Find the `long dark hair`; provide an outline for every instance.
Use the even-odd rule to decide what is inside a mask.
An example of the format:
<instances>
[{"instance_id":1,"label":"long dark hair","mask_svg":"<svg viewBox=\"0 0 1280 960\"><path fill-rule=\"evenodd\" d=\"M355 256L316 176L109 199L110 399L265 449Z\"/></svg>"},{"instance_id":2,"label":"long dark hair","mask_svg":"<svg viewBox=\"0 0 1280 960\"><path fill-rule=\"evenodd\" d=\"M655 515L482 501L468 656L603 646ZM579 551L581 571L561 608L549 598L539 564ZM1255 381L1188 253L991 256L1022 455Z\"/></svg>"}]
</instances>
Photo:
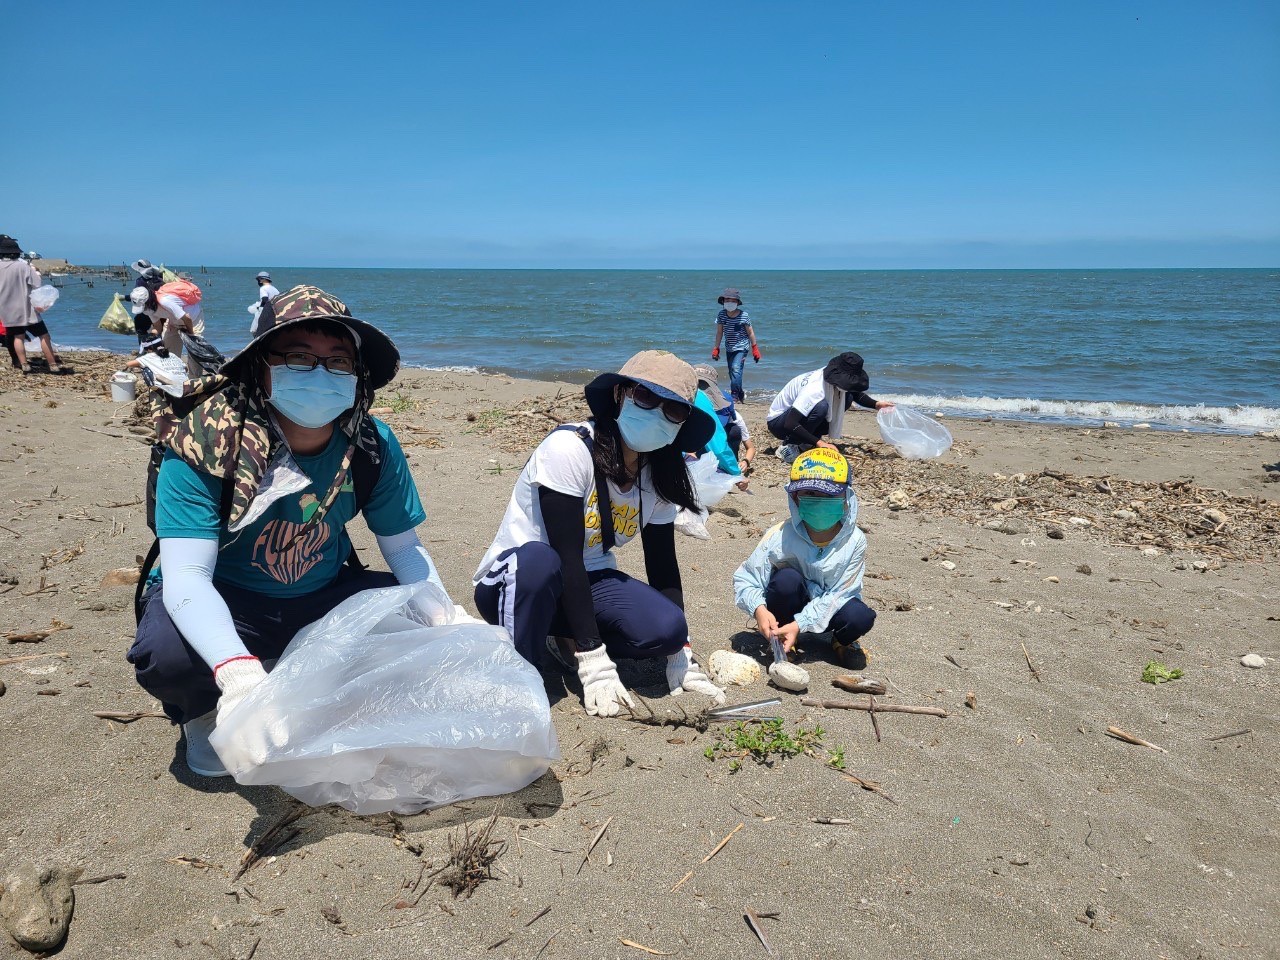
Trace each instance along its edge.
<instances>
[{"instance_id":1,"label":"long dark hair","mask_svg":"<svg viewBox=\"0 0 1280 960\"><path fill-rule=\"evenodd\" d=\"M649 464L653 489L663 500L694 512L700 509L683 454L672 443L655 451L639 454L640 469ZM617 408L613 407L613 416L593 418L595 424L593 458L596 468L619 487L639 480L637 476L633 476L627 471L622 451L623 443L616 421Z\"/></svg>"}]
</instances>

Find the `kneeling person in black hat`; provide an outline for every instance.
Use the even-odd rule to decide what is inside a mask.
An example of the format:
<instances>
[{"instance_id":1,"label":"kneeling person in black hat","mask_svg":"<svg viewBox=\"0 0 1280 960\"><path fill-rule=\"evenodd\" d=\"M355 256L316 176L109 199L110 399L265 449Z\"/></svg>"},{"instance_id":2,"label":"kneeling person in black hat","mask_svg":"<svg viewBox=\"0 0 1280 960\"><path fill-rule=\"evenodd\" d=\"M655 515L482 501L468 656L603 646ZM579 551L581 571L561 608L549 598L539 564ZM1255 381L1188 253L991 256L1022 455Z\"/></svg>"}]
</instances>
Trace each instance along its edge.
<instances>
[{"instance_id":1,"label":"kneeling person in black hat","mask_svg":"<svg viewBox=\"0 0 1280 960\"><path fill-rule=\"evenodd\" d=\"M697 380L691 366L666 351L643 351L628 360L619 373L602 374L583 391L593 415L588 422L557 427L539 445L520 474L499 530L474 576L476 607L487 622L507 628L520 655L537 667L545 655L580 677L587 714L613 717L633 703L617 672L614 659L666 658L666 677L670 693L698 692L724 702L724 691L712 684L692 656L675 547L674 522L679 508L699 509L682 451L703 448L716 428L712 415L694 406ZM612 550L640 536L648 584L620 571Z\"/></svg>"},{"instance_id":2,"label":"kneeling person in black hat","mask_svg":"<svg viewBox=\"0 0 1280 960\"><path fill-rule=\"evenodd\" d=\"M187 766L203 776L227 775L208 738L219 721L267 676L262 661L278 658L295 633L359 591L429 580L444 590L434 565L414 530L426 517L403 452L390 428L367 413L375 391L390 381L399 368L396 346L376 327L352 317L343 302L314 287L299 286L273 299L264 310L262 333L202 386L207 392L187 415L162 421L159 433L168 448L157 481L155 519L163 578L147 588L135 641L127 654L141 685L163 703L166 714L185 726ZM363 514L392 573L368 572L356 562L346 526L358 511ZM423 610L425 622L441 622L453 611Z\"/></svg>"},{"instance_id":3,"label":"kneeling person in black hat","mask_svg":"<svg viewBox=\"0 0 1280 960\"><path fill-rule=\"evenodd\" d=\"M832 425L842 423L844 413L855 403L869 409L893 408L893 402L875 400L866 393L870 380L864 369L862 356L853 352L845 352L831 359L823 369L815 370L793 378L773 399L767 418L767 427L774 436L784 443L778 450L778 457L789 463L801 452L815 447L836 449L834 444L822 438L833 432Z\"/></svg>"}]
</instances>

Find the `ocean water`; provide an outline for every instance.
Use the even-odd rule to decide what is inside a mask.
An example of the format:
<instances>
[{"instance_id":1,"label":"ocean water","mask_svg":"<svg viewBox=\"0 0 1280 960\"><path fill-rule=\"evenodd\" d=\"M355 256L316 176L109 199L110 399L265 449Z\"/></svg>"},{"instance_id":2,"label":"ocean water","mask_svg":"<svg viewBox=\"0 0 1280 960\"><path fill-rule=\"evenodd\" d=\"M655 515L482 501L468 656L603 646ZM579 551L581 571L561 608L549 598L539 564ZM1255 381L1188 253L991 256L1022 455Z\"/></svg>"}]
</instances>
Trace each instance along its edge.
<instances>
[{"instance_id":1,"label":"ocean water","mask_svg":"<svg viewBox=\"0 0 1280 960\"><path fill-rule=\"evenodd\" d=\"M983 416L1068 423L1147 422L1158 428L1243 432L1280 429L1280 269L1222 270L865 271L401 270L271 268L277 288L311 282L343 298L355 313L392 335L407 365L503 372L524 377L583 382L645 348L664 347L693 362L709 361L719 291L727 285L739 287L765 355L762 363L747 362L745 385L750 396L764 400L794 375L819 367L834 353L855 349L865 357L873 394L956 416ZM207 335L226 353L246 344L257 269L184 267L204 289ZM119 282L63 278L62 300L46 315L55 340L64 346L128 349L132 341L95 327Z\"/></svg>"}]
</instances>

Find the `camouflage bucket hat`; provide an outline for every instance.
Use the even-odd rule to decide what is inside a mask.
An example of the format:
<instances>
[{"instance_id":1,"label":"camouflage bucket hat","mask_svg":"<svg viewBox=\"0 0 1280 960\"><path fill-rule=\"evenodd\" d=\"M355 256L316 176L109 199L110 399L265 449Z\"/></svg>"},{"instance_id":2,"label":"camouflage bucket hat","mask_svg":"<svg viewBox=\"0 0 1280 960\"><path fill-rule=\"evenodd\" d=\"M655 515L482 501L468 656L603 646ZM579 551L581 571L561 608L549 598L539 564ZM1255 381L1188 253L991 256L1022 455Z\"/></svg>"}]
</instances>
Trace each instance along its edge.
<instances>
[{"instance_id":1,"label":"camouflage bucket hat","mask_svg":"<svg viewBox=\"0 0 1280 960\"><path fill-rule=\"evenodd\" d=\"M345 303L315 286L298 285L268 301L259 318L257 335L238 355L224 364L220 371L225 377L242 382L252 375L257 360L270 338L289 326L312 320L332 320L346 326L355 340L359 356L371 391L383 387L393 379L399 369L399 353L392 340L373 325L353 317Z\"/></svg>"}]
</instances>

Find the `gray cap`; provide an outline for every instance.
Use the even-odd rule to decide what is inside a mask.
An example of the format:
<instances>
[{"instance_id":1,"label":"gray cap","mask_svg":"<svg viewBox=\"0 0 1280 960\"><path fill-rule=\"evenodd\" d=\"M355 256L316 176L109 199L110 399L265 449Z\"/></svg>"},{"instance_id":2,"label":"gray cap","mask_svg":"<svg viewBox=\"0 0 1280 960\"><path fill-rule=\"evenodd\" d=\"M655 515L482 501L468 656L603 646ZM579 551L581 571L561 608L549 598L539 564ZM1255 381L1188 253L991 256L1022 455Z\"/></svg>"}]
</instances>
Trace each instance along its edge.
<instances>
[{"instance_id":1,"label":"gray cap","mask_svg":"<svg viewBox=\"0 0 1280 960\"><path fill-rule=\"evenodd\" d=\"M269 273L265 271L261 271L256 275L256 279L261 280L265 280L269 282L271 278Z\"/></svg>"}]
</instances>

